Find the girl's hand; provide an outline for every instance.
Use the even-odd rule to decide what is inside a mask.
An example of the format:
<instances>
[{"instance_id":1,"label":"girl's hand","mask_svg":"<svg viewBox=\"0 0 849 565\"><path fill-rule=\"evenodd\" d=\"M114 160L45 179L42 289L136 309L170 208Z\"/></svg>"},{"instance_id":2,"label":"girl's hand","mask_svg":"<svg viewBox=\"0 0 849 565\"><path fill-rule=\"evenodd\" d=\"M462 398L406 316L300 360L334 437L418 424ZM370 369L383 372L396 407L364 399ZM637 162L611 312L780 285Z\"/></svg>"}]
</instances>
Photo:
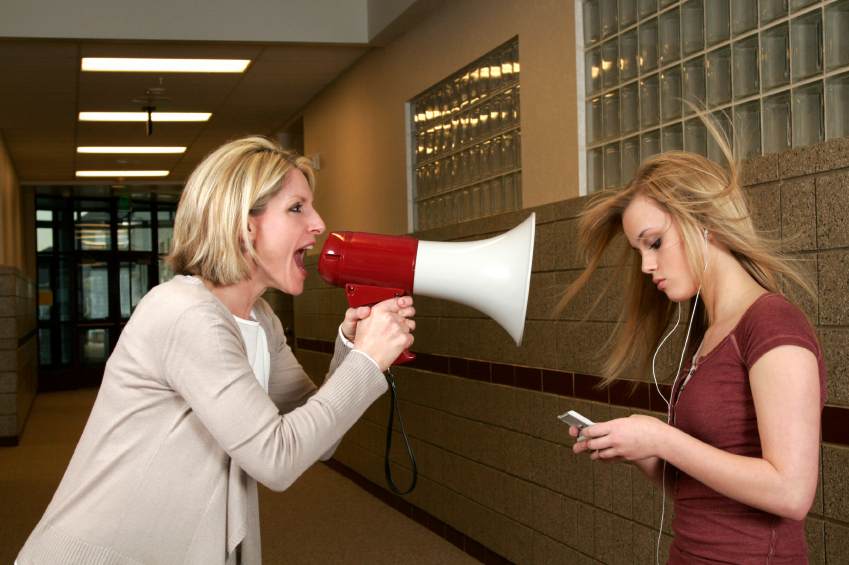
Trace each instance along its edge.
<instances>
[{"instance_id":1,"label":"girl's hand","mask_svg":"<svg viewBox=\"0 0 849 565\"><path fill-rule=\"evenodd\" d=\"M594 460L601 460L605 462L640 461L656 456L658 443L661 441L668 426L657 419L649 416L635 415L628 418L617 419L606 422L599 423L583 429L583 435L589 439L576 443L572 449L576 453L591 451L590 457ZM579 430L570 426L570 433L571 437L577 437Z\"/></svg>"}]
</instances>

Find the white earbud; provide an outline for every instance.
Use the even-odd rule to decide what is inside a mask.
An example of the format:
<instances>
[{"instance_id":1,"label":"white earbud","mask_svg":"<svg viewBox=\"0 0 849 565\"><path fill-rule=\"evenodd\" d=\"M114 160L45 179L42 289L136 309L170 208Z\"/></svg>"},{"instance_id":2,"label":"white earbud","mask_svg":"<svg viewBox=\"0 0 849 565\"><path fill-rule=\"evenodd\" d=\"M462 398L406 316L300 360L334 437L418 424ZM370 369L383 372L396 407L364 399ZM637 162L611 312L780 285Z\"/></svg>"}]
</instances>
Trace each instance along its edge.
<instances>
[{"instance_id":1,"label":"white earbud","mask_svg":"<svg viewBox=\"0 0 849 565\"><path fill-rule=\"evenodd\" d=\"M673 425L672 418L673 400L672 396L674 392L683 364L684 355L686 351L696 310L695 304L698 302L701 290L701 285L700 285L694 300L693 309L676 375L672 385L672 391L668 402L662 393L661 396L667 404L668 408L667 417L667 423ZM661 524L659 530L656 547L656 563L659 565L659 552L665 514L665 498L666 494L665 485L665 476L666 462L664 459L662 474L662 491L663 495L662 502ZM675 331L680 323L681 315L681 307L679 301L678 306L678 320L673 328L661 342L656 351L652 360L652 374L659 394L660 390L655 371L655 360L661 348L665 342ZM707 227L703 231L705 243L705 256L706 260L704 271L706 271L708 264L708 239L709 233Z\"/></svg>"}]
</instances>

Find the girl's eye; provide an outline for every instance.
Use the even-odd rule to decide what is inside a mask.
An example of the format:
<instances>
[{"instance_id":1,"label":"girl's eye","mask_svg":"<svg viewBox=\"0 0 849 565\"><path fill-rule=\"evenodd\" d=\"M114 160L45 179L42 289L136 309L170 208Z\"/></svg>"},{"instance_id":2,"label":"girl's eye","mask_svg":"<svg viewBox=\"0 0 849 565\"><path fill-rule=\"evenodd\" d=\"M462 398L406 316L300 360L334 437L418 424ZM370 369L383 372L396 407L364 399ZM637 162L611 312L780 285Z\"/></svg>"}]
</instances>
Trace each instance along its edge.
<instances>
[{"instance_id":1,"label":"girl's eye","mask_svg":"<svg viewBox=\"0 0 849 565\"><path fill-rule=\"evenodd\" d=\"M651 249L659 249L660 245L661 247L662 238L659 238L653 242L650 246Z\"/></svg>"},{"instance_id":2,"label":"girl's eye","mask_svg":"<svg viewBox=\"0 0 849 565\"><path fill-rule=\"evenodd\" d=\"M292 212L300 213L303 205L299 203L292 207L290 210Z\"/></svg>"}]
</instances>

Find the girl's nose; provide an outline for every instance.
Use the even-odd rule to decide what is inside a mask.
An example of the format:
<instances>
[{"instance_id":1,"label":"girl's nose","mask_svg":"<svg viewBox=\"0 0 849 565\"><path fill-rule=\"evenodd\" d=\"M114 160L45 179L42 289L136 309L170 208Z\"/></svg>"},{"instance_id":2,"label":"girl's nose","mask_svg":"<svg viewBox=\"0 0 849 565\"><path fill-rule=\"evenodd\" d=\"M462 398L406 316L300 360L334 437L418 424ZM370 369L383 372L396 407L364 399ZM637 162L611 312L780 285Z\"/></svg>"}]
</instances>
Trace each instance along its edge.
<instances>
[{"instance_id":1,"label":"girl's nose","mask_svg":"<svg viewBox=\"0 0 849 565\"><path fill-rule=\"evenodd\" d=\"M656 262L649 254L643 254L641 261L641 269L643 273L649 274L655 271L657 267Z\"/></svg>"}]
</instances>

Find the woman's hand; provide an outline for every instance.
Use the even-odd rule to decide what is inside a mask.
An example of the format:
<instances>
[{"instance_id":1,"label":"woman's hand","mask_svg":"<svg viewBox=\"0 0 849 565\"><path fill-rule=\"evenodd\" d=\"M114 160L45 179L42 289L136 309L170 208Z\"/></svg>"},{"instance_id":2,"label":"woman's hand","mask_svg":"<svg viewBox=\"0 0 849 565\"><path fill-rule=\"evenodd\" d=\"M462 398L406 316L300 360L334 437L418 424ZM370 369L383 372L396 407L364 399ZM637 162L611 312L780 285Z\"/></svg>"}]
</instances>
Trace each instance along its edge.
<instances>
[{"instance_id":1,"label":"woman's hand","mask_svg":"<svg viewBox=\"0 0 849 565\"><path fill-rule=\"evenodd\" d=\"M613 463L628 461L640 461L654 457L657 453L657 445L668 426L657 419L649 416L634 415L628 418L617 419L606 422L599 423L583 429L582 434L588 440L576 443L573 448L575 454L591 450L590 459ZM578 428L570 427L569 433L573 437L579 437Z\"/></svg>"},{"instance_id":2,"label":"woman's hand","mask_svg":"<svg viewBox=\"0 0 849 565\"><path fill-rule=\"evenodd\" d=\"M370 308L349 309L342 327L343 334L351 340L347 331L354 325L354 349L361 351L376 361L384 372L398 357L403 350L410 347L414 340L411 333L415 328L415 321L409 318L415 315L415 310L412 306L413 300L409 295L398 298L393 298L377 304ZM361 316L363 310L368 310L365 316Z\"/></svg>"},{"instance_id":3,"label":"woman's hand","mask_svg":"<svg viewBox=\"0 0 849 565\"><path fill-rule=\"evenodd\" d=\"M371 307L367 306L362 306L357 308L349 308L346 312L345 317L341 326L341 330L344 337L349 341L354 342L356 337L358 322L368 317L371 312Z\"/></svg>"}]
</instances>

